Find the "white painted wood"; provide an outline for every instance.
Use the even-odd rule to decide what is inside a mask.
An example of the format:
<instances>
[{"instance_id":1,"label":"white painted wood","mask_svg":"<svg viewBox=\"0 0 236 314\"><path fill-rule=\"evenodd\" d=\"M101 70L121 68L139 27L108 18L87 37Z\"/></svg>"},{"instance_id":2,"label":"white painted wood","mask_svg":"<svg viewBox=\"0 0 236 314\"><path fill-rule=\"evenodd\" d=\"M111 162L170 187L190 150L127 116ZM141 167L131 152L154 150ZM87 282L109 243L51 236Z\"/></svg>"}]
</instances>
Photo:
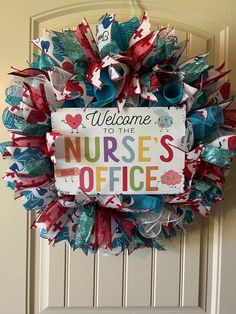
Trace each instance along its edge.
<instances>
[{"instance_id":1,"label":"white painted wood","mask_svg":"<svg viewBox=\"0 0 236 314\"><path fill-rule=\"evenodd\" d=\"M38 304L40 312L49 307L64 307L65 299L65 246L62 242L58 247L49 247L46 242L40 239L39 254L40 262L38 272L42 275L38 278L39 282L39 287L38 292L40 296Z\"/></svg>"},{"instance_id":2,"label":"white painted wood","mask_svg":"<svg viewBox=\"0 0 236 314\"><path fill-rule=\"evenodd\" d=\"M152 260L151 249L144 248L146 249L138 250L131 254L128 258L127 284L127 306L150 306L151 298L151 270Z\"/></svg>"},{"instance_id":3,"label":"white painted wood","mask_svg":"<svg viewBox=\"0 0 236 314\"><path fill-rule=\"evenodd\" d=\"M49 298L48 303L49 307L60 306L64 306L65 302L65 278L66 274L65 269L65 245L64 243L60 243L60 244L56 246L51 248L49 251L49 259L46 263L50 266L48 271L49 275L48 281L49 287Z\"/></svg>"},{"instance_id":4,"label":"white painted wood","mask_svg":"<svg viewBox=\"0 0 236 314\"><path fill-rule=\"evenodd\" d=\"M20 202L12 200L12 192L4 187L0 189L2 222L0 241L2 252L0 262L1 279L0 284L1 305L0 312L5 314L74 313L138 313L185 313L234 314L236 306L236 273L235 269L236 261L235 245L236 231L235 225L236 215L233 187L236 175L235 170L227 182L224 203L214 208L208 224L205 220L202 225L197 223L188 229L188 236L179 236L170 243L166 243L167 251L163 252L147 249L137 251L130 256L126 253L117 257L85 256L80 252L70 252L63 243L53 249L43 240L39 240L38 231L26 232L27 221ZM118 20L125 20L136 14L141 16L143 9L148 9L154 27L160 24L176 26L178 35L182 39L187 38L190 43L183 58L210 50L210 61L218 64L225 60L229 68L235 71L231 76L234 90L236 89L236 43L235 39L236 25L236 4L234 0L219 1L199 0L198 3L185 0L154 0L120 0L108 1L82 0L78 2L59 0L25 0L19 1L13 0L9 3L4 2L0 16L0 38L5 40L0 53L0 99L4 102L4 89L10 79L4 73L8 72L11 65L21 68L26 66L24 61L28 59L32 49L29 49L29 39L42 34L45 28L58 29L75 26L85 15L94 29L97 18L105 12L116 12ZM5 130L0 125L3 141L8 138ZM7 163L0 161L2 174Z\"/></svg>"},{"instance_id":5,"label":"white painted wood","mask_svg":"<svg viewBox=\"0 0 236 314\"><path fill-rule=\"evenodd\" d=\"M13 191L7 188L5 182L1 180L0 186L1 206L0 205L1 215L0 242L0 247L1 251L0 256L0 312L5 314L18 313L25 313L26 309L27 255L26 257L27 245L27 214L22 208L22 203L20 200L14 201L13 196ZM29 7L29 0L24 0L20 2L15 1L11 2L1 3L0 24L0 37L2 41L0 55L0 117L4 109L5 93L5 88L9 83L11 78L8 74L10 66L23 67L29 55L29 19L22 19L25 15L25 7ZM0 177L2 178L8 166L8 162L0 158ZM1 141L9 140L9 135L0 122L0 127ZM15 21L11 22L11 15ZM18 29L17 24L22 26ZM15 49L20 46L22 49Z\"/></svg>"},{"instance_id":6,"label":"white painted wood","mask_svg":"<svg viewBox=\"0 0 236 314\"><path fill-rule=\"evenodd\" d=\"M188 233L183 235L183 247L181 257L182 255L182 267L181 293L181 297L180 304L183 306L198 306L199 302L198 303L199 291L199 274L200 268L199 270L200 260L200 231L198 226L197 230L193 230ZM193 247L192 243L196 243Z\"/></svg>"},{"instance_id":7,"label":"white painted wood","mask_svg":"<svg viewBox=\"0 0 236 314\"><path fill-rule=\"evenodd\" d=\"M68 307L83 306L88 306L93 307L94 277L94 256L90 254L86 256L83 252L72 251L68 249L69 253L68 266Z\"/></svg>"},{"instance_id":8,"label":"white painted wood","mask_svg":"<svg viewBox=\"0 0 236 314\"><path fill-rule=\"evenodd\" d=\"M235 223L236 219L235 200L235 194L234 190L231 186L235 186L236 171L236 167L235 167L226 185L229 189L225 194L225 201L221 208L222 210L223 219L221 233L222 231L220 247L222 259L219 266L221 270L220 274L219 283L221 288L219 292L218 305L219 310L218 313L230 314L232 311L232 302L235 298L236 292L235 268L236 262L236 256L234 248L233 239L235 239ZM234 308L236 308L236 304Z\"/></svg>"},{"instance_id":9,"label":"white painted wood","mask_svg":"<svg viewBox=\"0 0 236 314\"><path fill-rule=\"evenodd\" d=\"M174 239L170 242L165 245L166 251L157 252L156 273L156 288L155 299L156 299L155 306L164 306L168 305L177 307L180 302L180 266L181 258L180 260L181 246L181 237L179 234L178 237Z\"/></svg>"},{"instance_id":10,"label":"white painted wood","mask_svg":"<svg viewBox=\"0 0 236 314\"><path fill-rule=\"evenodd\" d=\"M103 256L99 253L99 260L98 283L98 307L107 306L115 306L119 307L122 306L122 284L123 276L122 278L123 264L123 258L122 254L118 256Z\"/></svg>"},{"instance_id":11,"label":"white painted wood","mask_svg":"<svg viewBox=\"0 0 236 314\"><path fill-rule=\"evenodd\" d=\"M91 309L89 308L73 308L69 309L55 308L49 308L42 312L44 314L89 314L93 313L108 314L112 313L117 314L129 313L130 314L141 314L145 313L160 314L169 314L169 313L173 314L177 313L177 314L181 313L188 314L198 314L207 313L200 308L192 307L181 308L169 307L160 308L154 307L155 308L145 307L130 307L126 309L119 308L113 307L106 307L104 308Z\"/></svg>"},{"instance_id":12,"label":"white painted wood","mask_svg":"<svg viewBox=\"0 0 236 314\"><path fill-rule=\"evenodd\" d=\"M205 37L197 36L194 34L190 33L189 36L188 41L189 39L188 50L190 56L194 56L200 54L204 54L202 53L208 52L212 53L212 51L208 49L207 51L207 41Z\"/></svg>"}]
</instances>

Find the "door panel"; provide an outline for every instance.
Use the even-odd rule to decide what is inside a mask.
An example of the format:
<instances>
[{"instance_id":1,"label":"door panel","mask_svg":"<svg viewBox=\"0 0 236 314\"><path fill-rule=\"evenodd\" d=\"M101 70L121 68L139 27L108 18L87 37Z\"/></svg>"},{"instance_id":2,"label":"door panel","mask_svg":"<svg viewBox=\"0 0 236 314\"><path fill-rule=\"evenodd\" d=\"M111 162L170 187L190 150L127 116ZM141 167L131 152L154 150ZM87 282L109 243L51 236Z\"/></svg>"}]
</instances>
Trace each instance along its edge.
<instances>
[{"instance_id":1,"label":"door panel","mask_svg":"<svg viewBox=\"0 0 236 314\"><path fill-rule=\"evenodd\" d=\"M68 265L69 263L68 272L68 287L67 302L69 307L84 306L93 306L93 296L94 274L94 256L90 255L86 257L83 252L70 251L67 248L66 252L66 256L68 256Z\"/></svg>"},{"instance_id":2,"label":"door panel","mask_svg":"<svg viewBox=\"0 0 236 314\"><path fill-rule=\"evenodd\" d=\"M233 314L236 307L236 285L231 278L236 276L234 265L236 258L236 252L232 253L233 239L236 235L233 221L236 217L232 186L236 173L230 176L226 186L227 191L223 205L215 206L209 219L202 221L198 217L187 231L187 234L179 234L172 242L166 243L166 251L162 252L150 249L139 250L128 257L127 251L117 257L103 256L99 254L86 256L80 251L73 252L62 243L50 248L46 241L39 238L38 232L31 231L24 237L27 220L29 225L33 217L25 218L19 202L8 201L12 194L7 190L4 203L10 202L13 212L17 209L20 223L17 229L20 235L17 246L21 246L23 251L19 256L21 275L19 279L22 284L14 290L14 294L21 290L21 298L16 299L20 306L20 314L24 312L24 305L28 314L53 313L117 313L186 313ZM77 2L56 0L24 1L25 8L20 15L26 19L22 24L22 19L17 20L23 29L19 31L19 53L11 51L3 68L6 73L13 61L23 68L22 62L35 50L25 42L30 38L35 38L43 34L46 28L59 30L77 25L85 15L94 30L98 17L107 12L116 12L119 20L126 20L133 15L141 16L143 10L148 9L153 27L169 24L176 27L178 36L182 39L189 39L189 44L182 59L207 51L210 51L210 61L218 65L224 60L236 74L235 45L231 39L236 30L236 23L233 18L233 0L224 1L199 0L197 5L191 1L182 0L170 1L137 1L133 0L97 1L90 0ZM11 305L9 310L6 303L4 314L17 312L11 310L17 305ZM5 6L12 12L16 2L15 0ZM7 276L13 284L16 273ZM6 254L15 259L14 246L12 256L6 248ZM12 27L8 32L13 36L16 28ZM3 90L4 86L1 86L1 99L4 99ZM8 80L4 75L2 82L6 85ZM232 77L233 86L236 87L236 80ZM6 49L12 50L13 46L9 44ZM25 291L26 305L22 300ZM26 286L22 282L26 277ZM2 295L5 291L1 286ZM21 41L24 45L20 46Z\"/></svg>"}]
</instances>

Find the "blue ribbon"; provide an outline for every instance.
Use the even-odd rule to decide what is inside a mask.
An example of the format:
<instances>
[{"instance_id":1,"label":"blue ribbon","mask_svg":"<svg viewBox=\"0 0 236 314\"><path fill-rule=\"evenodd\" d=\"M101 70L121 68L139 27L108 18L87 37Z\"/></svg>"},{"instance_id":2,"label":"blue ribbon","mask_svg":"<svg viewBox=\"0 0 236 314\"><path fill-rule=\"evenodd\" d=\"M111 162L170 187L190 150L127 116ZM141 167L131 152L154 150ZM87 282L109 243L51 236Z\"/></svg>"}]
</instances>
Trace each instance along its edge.
<instances>
[{"instance_id":1,"label":"blue ribbon","mask_svg":"<svg viewBox=\"0 0 236 314\"><path fill-rule=\"evenodd\" d=\"M206 109L207 113L207 116L205 120L203 116L202 116L200 112L195 112L191 114L188 118L188 119L191 123L193 127L194 137L195 141L205 139L211 135L211 133L222 126L224 122L224 116L223 109L219 106L213 106Z\"/></svg>"},{"instance_id":2,"label":"blue ribbon","mask_svg":"<svg viewBox=\"0 0 236 314\"><path fill-rule=\"evenodd\" d=\"M162 195L157 196L143 195L133 195L133 197L134 203L132 207L133 207L136 209L142 209L140 210L150 209L152 212L157 213L161 211L162 211L164 204L164 199Z\"/></svg>"},{"instance_id":3,"label":"blue ribbon","mask_svg":"<svg viewBox=\"0 0 236 314\"><path fill-rule=\"evenodd\" d=\"M101 71L101 75L100 78L103 84L102 88L100 89L94 87L94 93L96 100L96 101L91 103L89 107L92 108L103 107L110 102L116 97L116 89L113 82L112 81L109 77L107 73Z\"/></svg>"},{"instance_id":4,"label":"blue ribbon","mask_svg":"<svg viewBox=\"0 0 236 314\"><path fill-rule=\"evenodd\" d=\"M163 91L163 95L166 100L170 103L176 105L182 100L183 96L183 88L182 84L175 82L170 84L169 84L164 87Z\"/></svg>"}]
</instances>

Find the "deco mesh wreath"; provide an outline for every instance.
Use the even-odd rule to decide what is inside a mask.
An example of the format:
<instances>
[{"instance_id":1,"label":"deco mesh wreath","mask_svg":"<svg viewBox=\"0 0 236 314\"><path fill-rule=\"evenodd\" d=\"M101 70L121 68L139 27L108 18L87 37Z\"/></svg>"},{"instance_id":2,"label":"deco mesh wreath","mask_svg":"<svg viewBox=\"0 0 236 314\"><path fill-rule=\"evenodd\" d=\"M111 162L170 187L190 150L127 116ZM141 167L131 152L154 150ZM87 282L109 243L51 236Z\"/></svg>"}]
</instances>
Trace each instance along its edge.
<instances>
[{"instance_id":1,"label":"deco mesh wreath","mask_svg":"<svg viewBox=\"0 0 236 314\"><path fill-rule=\"evenodd\" d=\"M5 176L8 186L15 191L15 198L23 197L25 210L36 212L36 218L31 228L41 228L41 236L53 244L64 240L68 242L73 249L81 248L85 253L95 252L99 249L106 253L118 254L127 248L129 253L140 247L154 247L162 250L162 239L172 237L193 221L195 213L207 217L213 203L222 199L225 174L229 168L233 157L236 140L236 109L228 109L234 98L230 94L230 81L220 80L228 74L223 65L216 69L208 63L208 54L202 54L179 64L179 60L186 46L186 41L179 43L173 28L162 28L152 32L148 15L145 11L141 23L136 16L124 23L118 23L113 15L107 14L99 19L95 39L86 20L72 30L48 31L46 37L32 41L41 51L29 68L10 72L14 77L10 85L6 90L6 102L11 106L3 112L3 123L10 132L12 140L1 144L1 152L4 158L9 158L12 162ZM61 123L66 130L68 150L71 156L75 158L79 148L72 142L83 134L88 141L96 135L86 129L83 118L89 112L97 122L102 118L108 125L112 121L104 112L113 113L114 119L123 114L124 121L131 126L130 118L139 112L139 118L150 112L157 118L152 127L153 145L162 137L161 143L165 150L162 160L168 164L168 156L178 151L184 156L182 171L178 172L170 168L159 177L149 174L149 179L158 181L158 184L180 192L174 193L154 193L159 189L153 185L141 193L124 193L127 189L123 180L122 193L100 193L97 189L88 194L88 188L93 178L85 177L83 185L80 177L85 172L79 163L77 168L68 163L64 169L59 167L60 159L55 153L56 141L64 137L55 121L57 112L67 113ZM151 136L141 140L142 159L148 164L148 151L154 149L145 147ZM132 173L134 179L133 186L138 189L137 184L142 173L141 167L136 167ZM171 128L177 133L181 128L185 130L179 141L171 142ZM131 146L133 140L123 142L130 158L137 153ZM184 112L185 119L183 123L175 124L175 112ZM60 188L55 184L56 178L68 183L69 192ZM114 154L114 137L107 147L111 158ZM74 181L81 180L76 193L70 193ZM105 174L97 186L107 179ZM122 136L115 132L115 140ZM98 125L95 133L103 129ZM72 141L68 134L75 137ZM98 152L96 146L93 153ZM95 114L102 113L98 118ZM52 128L54 121L56 126Z\"/></svg>"}]
</instances>

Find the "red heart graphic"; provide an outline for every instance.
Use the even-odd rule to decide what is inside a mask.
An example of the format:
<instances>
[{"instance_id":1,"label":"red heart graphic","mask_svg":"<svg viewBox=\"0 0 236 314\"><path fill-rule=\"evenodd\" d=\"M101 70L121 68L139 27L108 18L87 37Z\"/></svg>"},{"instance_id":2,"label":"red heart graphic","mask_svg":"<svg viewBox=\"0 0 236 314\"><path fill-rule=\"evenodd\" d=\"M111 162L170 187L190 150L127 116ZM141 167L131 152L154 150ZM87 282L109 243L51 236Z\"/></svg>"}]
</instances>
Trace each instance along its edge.
<instances>
[{"instance_id":1,"label":"red heart graphic","mask_svg":"<svg viewBox=\"0 0 236 314\"><path fill-rule=\"evenodd\" d=\"M67 114L65 117L67 124L73 129L77 129L79 127L82 122L82 116L80 114L76 114L74 117L70 114Z\"/></svg>"}]
</instances>

